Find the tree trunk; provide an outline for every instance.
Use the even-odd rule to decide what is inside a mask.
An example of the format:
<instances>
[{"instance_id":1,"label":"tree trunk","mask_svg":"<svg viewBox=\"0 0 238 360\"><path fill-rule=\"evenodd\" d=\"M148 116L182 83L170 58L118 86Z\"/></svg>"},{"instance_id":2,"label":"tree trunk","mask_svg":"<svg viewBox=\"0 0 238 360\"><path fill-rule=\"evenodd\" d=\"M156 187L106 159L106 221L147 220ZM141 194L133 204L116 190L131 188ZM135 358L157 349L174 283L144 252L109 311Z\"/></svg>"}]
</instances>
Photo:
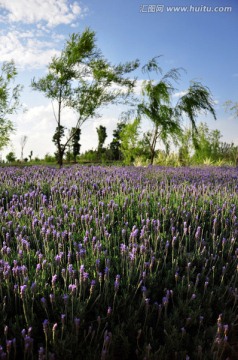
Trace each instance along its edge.
<instances>
[{"instance_id":1,"label":"tree trunk","mask_svg":"<svg viewBox=\"0 0 238 360\"><path fill-rule=\"evenodd\" d=\"M63 165L63 157L64 151L62 151L61 142L60 133L61 119L61 115L62 97L62 92L60 88L59 98L58 109L58 117L57 124L58 122L59 135L57 139L58 151L58 163L60 169Z\"/></svg>"},{"instance_id":2,"label":"tree trunk","mask_svg":"<svg viewBox=\"0 0 238 360\"><path fill-rule=\"evenodd\" d=\"M63 165L63 155L60 151L60 153L58 153L58 163L60 169Z\"/></svg>"},{"instance_id":3,"label":"tree trunk","mask_svg":"<svg viewBox=\"0 0 238 360\"><path fill-rule=\"evenodd\" d=\"M158 134L158 126L156 126L155 129L153 138L152 142L150 146L151 154L150 165L153 165L153 163L155 155L155 150Z\"/></svg>"},{"instance_id":4,"label":"tree trunk","mask_svg":"<svg viewBox=\"0 0 238 360\"><path fill-rule=\"evenodd\" d=\"M151 151L151 154L150 165L153 165L153 163L155 155L155 151L153 151L155 150Z\"/></svg>"}]
</instances>

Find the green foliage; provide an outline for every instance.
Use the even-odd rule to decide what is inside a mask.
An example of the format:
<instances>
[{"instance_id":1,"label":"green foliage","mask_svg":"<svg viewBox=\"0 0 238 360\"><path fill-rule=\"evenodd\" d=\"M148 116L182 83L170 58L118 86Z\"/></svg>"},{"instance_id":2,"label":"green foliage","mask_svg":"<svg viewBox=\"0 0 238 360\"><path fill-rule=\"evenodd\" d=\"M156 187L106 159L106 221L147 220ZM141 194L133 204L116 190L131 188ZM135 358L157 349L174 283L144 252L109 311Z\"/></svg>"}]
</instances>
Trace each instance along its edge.
<instances>
[{"instance_id":1,"label":"green foliage","mask_svg":"<svg viewBox=\"0 0 238 360\"><path fill-rule=\"evenodd\" d=\"M129 165L134 161L138 153L138 141L140 125L140 118L136 118L132 123L129 123L124 126L120 134L121 144L121 151L123 155L123 160L124 164Z\"/></svg>"},{"instance_id":2,"label":"green foliage","mask_svg":"<svg viewBox=\"0 0 238 360\"><path fill-rule=\"evenodd\" d=\"M55 156L56 158L58 163L62 165L64 152L64 148L62 144L62 140L64 136L65 128L64 126L60 125L59 124L56 128L55 134L53 136L52 140L55 145L56 145L57 149L56 154L55 152Z\"/></svg>"},{"instance_id":3,"label":"green foliage","mask_svg":"<svg viewBox=\"0 0 238 360\"><path fill-rule=\"evenodd\" d=\"M6 158L7 162L11 163L16 161L16 157L14 152L13 151L9 152L6 156Z\"/></svg>"},{"instance_id":4,"label":"green foliage","mask_svg":"<svg viewBox=\"0 0 238 360\"><path fill-rule=\"evenodd\" d=\"M152 132L148 131L144 133L143 134L142 138L139 138L138 143L138 156L142 157L145 160L149 160L150 158L150 141L151 133Z\"/></svg>"},{"instance_id":5,"label":"green foliage","mask_svg":"<svg viewBox=\"0 0 238 360\"><path fill-rule=\"evenodd\" d=\"M81 162L91 162L93 163L98 162L99 158L98 160L98 152L94 150L87 150L84 154L80 155L79 160Z\"/></svg>"},{"instance_id":6,"label":"green foliage","mask_svg":"<svg viewBox=\"0 0 238 360\"><path fill-rule=\"evenodd\" d=\"M99 116L98 109L110 103L126 102L135 84L135 80L131 80L131 77L126 78L124 75L131 72L139 66L138 60L114 66L104 59L96 44L94 32L87 28L82 34L72 34L66 44L64 49L59 57L54 57L48 67L49 71L47 75L37 81L33 80L32 85L33 89L43 92L49 99L57 101L58 105L57 114L55 114L58 130L62 125L62 109L65 107L71 107L76 113L78 118L74 129L80 129L83 123L92 117ZM62 137L57 142L58 162L61 167L63 156L66 149L73 136L73 134L62 144Z\"/></svg>"},{"instance_id":7,"label":"green foliage","mask_svg":"<svg viewBox=\"0 0 238 360\"><path fill-rule=\"evenodd\" d=\"M98 152L101 153L103 148L103 146L107 137L106 129L107 128L101 125L95 130L97 130L98 138Z\"/></svg>"},{"instance_id":8,"label":"green foliage","mask_svg":"<svg viewBox=\"0 0 238 360\"><path fill-rule=\"evenodd\" d=\"M229 165L237 165L238 161L238 147L233 143L229 144L221 141L221 133L217 130L209 130L207 123L200 123L197 127L197 140L196 147L193 141L191 128L184 129L179 138L179 144L176 149L172 153L168 146L163 150L155 150L154 164L162 166L212 165L220 166ZM139 119L131 123L119 122L113 133L114 135L113 140L107 148L103 148L101 154L96 150L90 150L79 156L79 162L94 163L107 163L107 162L123 160L123 163L127 165L132 164L136 166L147 166L150 162L150 143L153 133L149 131L145 132L142 137L139 137ZM67 156L68 162L72 157L72 153Z\"/></svg>"},{"instance_id":9,"label":"green foliage","mask_svg":"<svg viewBox=\"0 0 238 360\"><path fill-rule=\"evenodd\" d=\"M73 159L74 162L76 162L76 159L80 152L81 145L79 144L81 133L81 129L79 128L75 128L73 127L70 132L69 135L70 142L69 140L68 142L68 146L67 144L68 150L66 154L66 160L69 162Z\"/></svg>"},{"instance_id":10,"label":"green foliage","mask_svg":"<svg viewBox=\"0 0 238 360\"><path fill-rule=\"evenodd\" d=\"M219 155L220 157L225 163L229 163L237 166L238 164L238 146L235 146L233 142L229 144L229 143L224 142L220 142L219 147Z\"/></svg>"},{"instance_id":11,"label":"green foliage","mask_svg":"<svg viewBox=\"0 0 238 360\"><path fill-rule=\"evenodd\" d=\"M185 129L181 135L180 140L179 151L180 165L188 165L192 164L196 165L200 164L209 165L216 165L220 166L226 164L231 165L231 164L235 165L238 154L238 147L234 145L234 143L229 144L221 141L222 136L219 130L209 130L207 123L201 123L197 126L196 133L196 145L193 141L193 136L192 129Z\"/></svg>"},{"instance_id":12,"label":"green foliage","mask_svg":"<svg viewBox=\"0 0 238 360\"><path fill-rule=\"evenodd\" d=\"M148 166L149 164L149 159L144 157L145 156L136 156L134 160L133 165L137 167L144 166Z\"/></svg>"},{"instance_id":13,"label":"green foliage","mask_svg":"<svg viewBox=\"0 0 238 360\"><path fill-rule=\"evenodd\" d=\"M55 163L56 161L56 157L55 156L48 153L47 153L44 158L44 161L47 163ZM34 160L37 161L37 159Z\"/></svg>"},{"instance_id":14,"label":"green foliage","mask_svg":"<svg viewBox=\"0 0 238 360\"><path fill-rule=\"evenodd\" d=\"M206 112L204 113L210 112L213 116L215 120L216 118L215 110L213 106L214 102L209 89L198 82L192 82L187 91L185 95L180 98L176 106L177 116L181 117L184 113L189 118L192 128L193 141L197 141L195 139L194 133L196 133L196 118L198 114L202 111Z\"/></svg>"},{"instance_id":15,"label":"green foliage","mask_svg":"<svg viewBox=\"0 0 238 360\"><path fill-rule=\"evenodd\" d=\"M119 122L117 123L117 127L113 132L113 139L109 146L110 148L112 158L110 159L117 161L122 159L121 144L121 133L126 125L124 122Z\"/></svg>"},{"instance_id":16,"label":"green foliage","mask_svg":"<svg viewBox=\"0 0 238 360\"><path fill-rule=\"evenodd\" d=\"M183 165L180 161L179 154L176 153L172 153L168 154L164 151L162 150L158 150L156 153L155 159L154 162L155 165L166 166L179 167L177 166Z\"/></svg>"},{"instance_id":17,"label":"green foliage","mask_svg":"<svg viewBox=\"0 0 238 360\"><path fill-rule=\"evenodd\" d=\"M155 155L155 151L158 140L161 139L167 147L170 139L168 138L178 136L181 130L178 120L175 115L175 113L170 101L171 99L171 95L174 90L170 80L176 80L180 77L179 69L173 69L164 75L160 81L156 83L152 80L145 81L143 85L143 92L144 98L143 102L138 105L138 110L140 115L145 116L150 119L153 125L153 130L146 133L145 140L150 149L150 155L151 163L152 165ZM162 73L162 70L158 66L156 59L153 59L153 65L151 68L150 62L143 68L146 68L147 72L154 71Z\"/></svg>"},{"instance_id":18,"label":"green foliage","mask_svg":"<svg viewBox=\"0 0 238 360\"><path fill-rule=\"evenodd\" d=\"M12 122L7 116L14 114L21 107L19 99L20 97L20 92L23 87L19 85L13 86L13 84L17 74L16 68L13 61L8 62L4 62L1 69L0 80L0 150L4 147L9 144L11 134L14 130L14 126Z\"/></svg>"},{"instance_id":19,"label":"green foliage","mask_svg":"<svg viewBox=\"0 0 238 360\"><path fill-rule=\"evenodd\" d=\"M180 136L180 142L178 151L179 161L180 165L184 166L186 165L190 165L191 160L190 159L191 155L191 151L193 151L193 144L191 140L191 130L189 129L184 129Z\"/></svg>"},{"instance_id":20,"label":"green foliage","mask_svg":"<svg viewBox=\"0 0 238 360\"><path fill-rule=\"evenodd\" d=\"M0 118L0 149L1 149L8 145L10 141L10 137L11 133L15 130L12 122L9 120L4 119Z\"/></svg>"},{"instance_id":21,"label":"green foliage","mask_svg":"<svg viewBox=\"0 0 238 360\"><path fill-rule=\"evenodd\" d=\"M181 69L176 68L169 71L157 82L150 80L144 81L142 93L144 97L143 102L138 105L138 111L141 116L145 116L151 120L154 129L146 134L146 142L149 144L151 164L153 164L156 146L160 139L168 150L171 140L176 143L178 143L178 138L182 135L181 122L182 116L187 115L192 125L192 134L193 142L196 143L196 138L194 135L196 131L196 117L200 111L211 112L215 119L216 118L213 106L213 101L209 89L198 82L193 82L188 89L185 95L181 97L175 107L171 105L171 96L176 91L172 83L177 82L180 78ZM141 69L149 74L152 71L162 74L162 70L158 65L157 58L154 58Z\"/></svg>"},{"instance_id":22,"label":"green foliage","mask_svg":"<svg viewBox=\"0 0 238 360\"><path fill-rule=\"evenodd\" d=\"M196 139L197 143L193 157L193 160L197 163L201 163L205 158L209 158L214 161L218 160L219 156L219 144L221 136L220 132L217 130L210 131L206 123L201 123L197 129Z\"/></svg>"}]
</instances>

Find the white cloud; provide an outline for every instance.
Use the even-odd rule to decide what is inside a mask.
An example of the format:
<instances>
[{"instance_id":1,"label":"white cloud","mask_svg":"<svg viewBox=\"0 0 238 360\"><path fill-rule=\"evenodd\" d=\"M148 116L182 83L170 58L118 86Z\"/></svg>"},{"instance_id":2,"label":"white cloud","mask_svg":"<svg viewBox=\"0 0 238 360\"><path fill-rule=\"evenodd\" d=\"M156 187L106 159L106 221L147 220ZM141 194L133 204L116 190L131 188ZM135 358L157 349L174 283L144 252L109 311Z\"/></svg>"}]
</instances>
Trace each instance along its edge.
<instances>
[{"instance_id":1,"label":"white cloud","mask_svg":"<svg viewBox=\"0 0 238 360\"><path fill-rule=\"evenodd\" d=\"M17 130L16 133L11 136L11 143L9 147L5 148L3 152L2 150L3 159L7 153L13 149L16 154L19 159L20 157L20 140L23 135L26 135L28 138L24 151L25 158L29 154L32 149L33 153L33 157L43 155L47 152L53 151L53 145L51 142L55 126L55 122L54 122L51 104L46 105L48 106L40 106L29 108L27 112L20 115L15 116L15 120L14 122Z\"/></svg>"},{"instance_id":2,"label":"white cloud","mask_svg":"<svg viewBox=\"0 0 238 360\"><path fill-rule=\"evenodd\" d=\"M173 97L178 98L179 98L187 94L189 92L186 90L178 92L177 92L173 94Z\"/></svg>"},{"instance_id":3,"label":"white cloud","mask_svg":"<svg viewBox=\"0 0 238 360\"><path fill-rule=\"evenodd\" d=\"M137 95L141 95L143 82L146 80L141 79L139 80L137 80L136 83L134 90L135 94Z\"/></svg>"},{"instance_id":4,"label":"white cloud","mask_svg":"<svg viewBox=\"0 0 238 360\"><path fill-rule=\"evenodd\" d=\"M133 90L135 95L141 95L142 93L142 86L145 80L141 79L140 80L136 80L134 90ZM111 87L112 90L123 90L124 88L124 93L126 93L127 89L122 86L117 84L113 84ZM88 80L93 79L90 76L87 78ZM132 78L129 80L133 81L134 79Z\"/></svg>"},{"instance_id":5,"label":"white cloud","mask_svg":"<svg viewBox=\"0 0 238 360\"><path fill-rule=\"evenodd\" d=\"M52 38L48 40L43 39L37 32L38 31L31 31L25 32L15 31L11 31L5 34L4 33L0 34L0 57L1 61L8 61L13 59L18 67L23 68L42 68L46 66L54 55L58 55L60 53L55 44L57 42L61 39L58 37L54 42Z\"/></svg>"},{"instance_id":6,"label":"white cloud","mask_svg":"<svg viewBox=\"0 0 238 360\"><path fill-rule=\"evenodd\" d=\"M55 121L51 102L46 105L37 106L29 108L27 112L20 115L15 116L15 120L14 122L17 130L15 134L13 134L11 138L17 157L20 157L20 139L22 135L26 135L28 138L24 153L26 154L33 150L34 157L37 156L43 158L46 153L54 153L55 149L52 139L56 126L56 121ZM64 123L70 127L74 125L72 120L75 119L75 114L69 110L65 110L63 113ZM4 155L10 151L9 148L4 149L3 154Z\"/></svg>"},{"instance_id":7,"label":"white cloud","mask_svg":"<svg viewBox=\"0 0 238 360\"><path fill-rule=\"evenodd\" d=\"M52 138L56 128L56 124L51 103L49 102L48 104L29 108L27 112L15 116L16 133L11 136L11 144L1 152L3 157L13 149L15 152L17 157L20 158L21 149L20 146L20 139L25 134L28 138L24 151L24 157L28 156L31 150L33 151L33 158L37 156L42 159L46 153L54 154L55 150L55 146L52 141ZM98 139L96 128L102 125L106 127L108 137L106 140L105 145L107 145L111 142L113 129L116 129L119 115L122 110L120 106L116 107L108 107L102 114L103 116L99 118L90 119L83 124L80 142L81 146L81 152L91 149L97 149ZM77 118L75 113L69 109L64 109L62 116L62 124L69 129L75 125ZM65 133L67 136L67 129Z\"/></svg>"},{"instance_id":8,"label":"white cloud","mask_svg":"<svg viewBox=\"0 0 238 360\"><path fill-rule=\"evenodd\" d=\"M51 28L62 24L69 25L77 19L80 15L85 13L85 9L82 8L76 1L71 4L68 0L9 0L0 0L0 9L4 12L0 19L5 22L15 23L19 22L27 24L45 23L49 27Z\"/></svg>"}]
</instances>

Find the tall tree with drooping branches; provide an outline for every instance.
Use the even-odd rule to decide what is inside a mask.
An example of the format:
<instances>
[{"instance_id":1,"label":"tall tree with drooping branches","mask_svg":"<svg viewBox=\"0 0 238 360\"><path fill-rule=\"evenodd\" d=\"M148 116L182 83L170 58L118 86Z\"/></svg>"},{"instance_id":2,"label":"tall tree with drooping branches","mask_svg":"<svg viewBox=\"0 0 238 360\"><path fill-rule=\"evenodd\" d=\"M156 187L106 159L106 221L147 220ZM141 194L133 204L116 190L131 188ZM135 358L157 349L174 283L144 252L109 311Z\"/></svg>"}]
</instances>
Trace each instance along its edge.
<instances>
[{"instance_id":1,"label":"tall tree with drooping branches","mask_svg":"<svg viewBox=\"0 0 238 360\"><path fill-rule=\"evenodd\" d=\"M164 144L167 149L170 141L178 139L182 131L182 122L183 116L187 116L191 124L193 141L196 145L196 122L198 114L202 111L210 112L216 120L215 111L213 105L214 103L209 89L198 82L192 82L184 95L180 97L176 105L172 105L172 96L175 92L174 82L178 82L182 69L174 68L167 72L158 82L150 79L143 82L142 90L143 100L138 106L138 112L140 116L144 116L151 121L153 125L153 129L146 134L150 149L150 161L152 165L154 160L157 143L160 139ZM158 64L158 57L155 57L142 68L143 72L145 72L150 76L151 71L161 75L164 74Z\"/></svg>"}]
</instances>

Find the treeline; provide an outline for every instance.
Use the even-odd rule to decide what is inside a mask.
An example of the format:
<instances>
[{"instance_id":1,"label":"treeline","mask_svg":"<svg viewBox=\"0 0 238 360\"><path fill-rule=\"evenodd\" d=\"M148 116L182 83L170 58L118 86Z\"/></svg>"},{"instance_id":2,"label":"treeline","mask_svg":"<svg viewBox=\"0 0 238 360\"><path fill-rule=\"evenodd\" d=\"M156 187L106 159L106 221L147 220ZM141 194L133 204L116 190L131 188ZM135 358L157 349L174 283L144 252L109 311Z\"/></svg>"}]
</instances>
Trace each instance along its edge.
<instances>
[{"instance_id":1,"label":"treeline","mask_svg":"<svg viewBox=\"0 0 238 360\"><path fill-rule=\"evenodd\" d=\"M140 130L139 121L132 123L118 122L117 126L113 133L112 141L105 147L105 141L107 137L107 128L101 125L97 128L98 142L97 148L88 150L80 155L80 143L79 145L80 135L74 144L73 140L69 145L64 158L64 164L80 163L83 164L117 164L141 166L147 166L150 162L150 149L145 135ZM224 165L237 165L238 151L238 147L233 143L222 142L222 133L218 130L210 130L206 123L200 123L197 127L196 145L193 142L191 129L185 129L176 146L173 143L162 150L155 150L154 164L165 166L211 165L221 166ZM31 152L28 157L23 159L23 163L48 163L55 164L57 161L57 154L46 154L43 159L33 158L33 153ZM12 151L6 157L8 163L21 163L22 160L18 160Z\"/></svg>"},{"instance_id":2,"label":"treeline","mask_svg":"<svg viewBox=\"0 0 238 360\"><path fill-rule=\"evenodd\" d=\"M168 157L180 164L209 161L213 162L222 161L234 162L235 146L221 143L219 134L218 146L213 144L214 134L203 128L207 125L196 126L198 114L209 113L216 119L213 97L209 89L199 82L190 82L189 86L176 101L176 87L181 77L182 68L173 68L164 73L159 64L159 56L152 58L143 66L138 59L122 64L113 65L103 56L101 50L96 46L95 33L88 28L81 34L71 34L59 56L53 57L49 65L45 76L39 79L32 79L31 88L42 93L53 103L52 117L56 119L56 127L52 139L56 149L54 156L47 155L45 160L56 161L61 167L64 160L70 162L82 161L95 162L120 161L127 165L137 162L153 164L159 162L158 158L168 163ZM14 130L14 125L7 117L21 108L19 99L21 86L17 85L13 89L12 85L17 73L13 62L3 64L0 79L0 150L9 144L11 134ZM113 133L113 138L108 147L104 146L107 135L106 128L101 125L97 128L98 140L98 149L89 150L80 156L80 140L83 135L81 131L83 125L90 119L101 116L100 111L105 106L119 104L126 106L127 110L122 117ZM64 114L65 109L72 109L77 116L75 125L65 123ZM146 120L151 130L141 133L141 126ZM184 130L183 122L184 116L189 120L190 126L189 130ZM135 71L141 74L142 83L131 75ZM14 153L10 152L7 157L7 161L11 162L15 161ZM233 111L238 104L228 103L228 107ZM165 151L158 151L159 144L164 146ZM23 149L24 143L22 145L21 161L23 161ZM139 85L141 92L137 94ZM172 155L171 149L175 149Z\"/></svg>"}]
</instances>

